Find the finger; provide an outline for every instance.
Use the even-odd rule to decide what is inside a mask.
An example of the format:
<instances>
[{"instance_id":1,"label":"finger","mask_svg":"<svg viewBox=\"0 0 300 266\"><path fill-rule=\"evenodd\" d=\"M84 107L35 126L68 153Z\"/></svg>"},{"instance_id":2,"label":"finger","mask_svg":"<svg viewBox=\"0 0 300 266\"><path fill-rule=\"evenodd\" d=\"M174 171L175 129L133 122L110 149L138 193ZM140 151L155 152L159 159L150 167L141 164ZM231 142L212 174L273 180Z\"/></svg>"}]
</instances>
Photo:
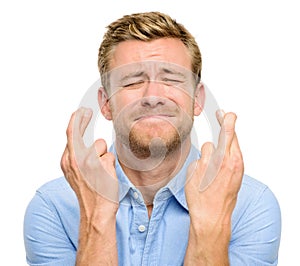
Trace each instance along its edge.
<instances>
[{"instance_id":1,"label":"finger","mask_svg":"<svg viewBox=\"0 0 300 266\"><path fill-rule=\"evenodd\" d=\"M203 144L201 148L201 160L207 162L210 160L211 156L215 149L213 143L209 142L207 142Z\"/></svg>"},{"instance_id":2,"label":"finger","mask_svg":"<svg viewBox=\"0 0 300 266\"><path fill-rule=\"evenodd\" d=\"M104 167L107 172L108 172L110 177L114 177L116 179L115 162L115 155L113 153L109 152L107 152L101 157L101 161L104 163Z\"/></svg>"},{"instance_id":3,"label":"finger","mask_svg":"<svg viewBox=\"0 0 300 266\"><path fill-rule=\"evenodd\" d=\"M100 157L104 155L106 152L107 154L107 145L105 141L106 140L101 139L97 139L94 144L94 146L97 156Z\"/></svg>"},{"instance_id":4,"label":"finger","mask_svg":"<svg viewBox=\"0 0 300 266\"><path fill-rule=\"evenodd\" d=\"M90 109L84 108L82 107L72 114L68 127L67 132L68 145L69 144L71 149L76 148L74 149L85 147L84 143L83 138L84 133L92 116L92 110Z\"/></svg>"},{"instance_id":5,"label":"finger","mask_svg":"<svg viewBox=\"0 0 300 266\"><path fill-rule=\"evenodd\" d=\"M224 110L220 109L216 111L216 116L220 126L222 125L224 118L225 114Z\"/></svg>"},{"instance_id":6,"label":"finger","mask_svg":"<svg viewBox=\"0 0 300 266\"><path fill-rule=\"evenodd\" d=\"M103 155L100 159L103 167L106 174L103 174L99 183L98 182L98 187L97 192L99 193L105 198L113 202L117 203L119 202L118 191L118 179L116 174L115 165L115 155L109 152Z\"/></svg>"},{"instance_id":7,"label":"finger","mask_svg":"<svg viewBox=\"0 0 300 266\"><path fill-rule=\"evenodd\" d=\"M230 152L232 153L233 152L241 152L240 149L240 148L237 136L235 129L234 128L235 133L234 134L230 148ZM221 124L222 124L224 120L225 112L223 110L219 110L218 112L217 110L217 118L221 126ZM235 122L236 124L236 121ZM235 125L234 126L235 128Z\"/></svg>"},{"instance_id":8,"label":"finger","mask_svg":"<svg viewBox=\"0 0 300 266\"><path fill-rule=\"evenodd\" d=\"M215 167L214 166L211 161L213 154L215 150L213 143L208 142L204 144L203 145L201 149L201 162L199 170L200 170L199 174L200 180L199 188L201 192L202 191L205 190L214 179L216 175Z\"/></svg>"},{"instance_id":9,"label":"finger","mask_svg":"<svg viewBox=\"0 0 300 266\"><path fill-rule=\"evenodd\" d=\"M82 138L87 127L92 117L92 110L89 108L80 107L78 111L78 119L75 118L75 122L74 126L76 130L76 133L78 133L78 139L82 140ZM76 136L77 138L77 135Z\"/></svg>"},{"instance_id":10,"label":"finger","mask_svg":"<svg viewBox=\"0 0 300 266\"><path fill-rule=\"evenodd\" d=\"M218 145L217 150L218 148L219 152L224 152L228 154L230 152L232 143L235 137L235 130L236 114L235 114L231 112L225 114L223 118L221 117L217 119L219 120L220 118L221 124L221 128L220 132Z\"/></svg>"},{"instance_id":11,"label":"finger","mask_svg":"<svg viewBox=\"0 0 300 266\"><path fill-rule=\"evenodd\" d=\"M230 153L232 154L233 153L241 153L241 151L239 143L236 132L234 135L230 149Z\"/></svg>"}]
</instances>

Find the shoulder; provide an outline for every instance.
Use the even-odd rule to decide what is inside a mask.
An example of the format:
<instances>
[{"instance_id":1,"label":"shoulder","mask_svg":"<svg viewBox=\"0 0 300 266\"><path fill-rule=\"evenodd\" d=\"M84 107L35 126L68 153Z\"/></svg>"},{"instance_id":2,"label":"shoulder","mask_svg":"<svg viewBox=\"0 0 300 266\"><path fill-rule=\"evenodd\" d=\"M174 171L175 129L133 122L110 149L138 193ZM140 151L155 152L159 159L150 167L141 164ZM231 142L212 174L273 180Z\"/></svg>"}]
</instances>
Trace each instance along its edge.
<instances>
[{"instance_id":1,"label":"shoulder","mask_svg":"<svg viewBox=\"0 0 300 266\"><path fill-rule=\"evenodd\" d=\"M267 185L251 177L245 175L240 190L236 206L232 218L232 229L231 252L238 261L247 258L251 261L251 259L255 259L255 261L267 262L271 265L276 264L280 240L281 230L281 216L280 207L276 197ZM249 254L257 254L254 256Z\"/></svg>"},{"instance_id":2,"label":"shoulder","mask_svg":"<svg viewBox=\"0 0 300 266\"><path fill-rule=\"evenodd\" d=\"M236 208L236 212L243 212L245 215L245 212L249 214L253 211L265 211L269 210L275 215L280 216L280 209L279 204L276 197L269 187L265 184L258 180L251 177L247 175L244 175L241 187L239 192L237 204ZM242 214L235 213L237 216Z\"/></svg>"},{"instance_id":3,"label":"shoulder","mask_svg":"<svg viewBox=\"0 0 300 266\"><path fill-rule=\"evenodd\" d=\"M78 204L76 196L74 192L65 178L66 177L60 177L47 182L38 188L30 203L29 204L28 209L32 205L34 205L35 209L41 211L41 208L46 208L56 213L62 213L68 210L75 210L78 208Z\"/></svg>"},{"instance_id":4,"label":"shoulder","mask_svg":"<svg viewBox=\"0 0 300 266\"><path fill-rule=\"evenodd\" d=\"M24 220L23 231L27 262L31 265L42 265L52 262L54 258L51 254L56 254L55 258L60 265L65 265L66 257L68 257L68 265L74 265L75 257L75 248L77 244L79 219L79 211L77 199L75 194L64 177L62 177L48 182L38 188L35 194L29 203L26 210Z\"/></svg>"},{"instance_id":5,"label":"shoulder","mask_svg":"<svg viewBox=\"0 0 300 266\"><path fill-rule=\"evenodd\" d=\"M250 207L250 205L253 206L258 206L273 207L279 210L279 204L276 197L269 187L265 184L258 180L247 175L244 175L241 187L239 192L238 199L238 205L242 204L245 209L246 206Z\"/></svg>"},{"instance_id":6,"label":"shoulder","mask_svg":"<svg viewBox=\"0 0 300 266\"><path fill-rule=\"evenodd\" d=\"M267 189L267 185L258 180L254 178L249 176L250 175L244 175L241 188L242 193L247 191L250 192L252 193L255 192L259 193L266 189ZM247 190L246 191L242 191L245 190Z\"/></svg>"},{"instance_id":7,"label":"shoulder","mask_svg":"<svg viewBox=\"0 0 300 266\"><path fill-rule=\"evenodd\" d=\"M55 191L59 193L59 192L67 190L70 190L71 188L69 184L65 178L66 177L60 177L55 179L54 179L47 182L41 186L37 189L37 192L44 193L55 192Z\"/></svg>"}]
</instances>

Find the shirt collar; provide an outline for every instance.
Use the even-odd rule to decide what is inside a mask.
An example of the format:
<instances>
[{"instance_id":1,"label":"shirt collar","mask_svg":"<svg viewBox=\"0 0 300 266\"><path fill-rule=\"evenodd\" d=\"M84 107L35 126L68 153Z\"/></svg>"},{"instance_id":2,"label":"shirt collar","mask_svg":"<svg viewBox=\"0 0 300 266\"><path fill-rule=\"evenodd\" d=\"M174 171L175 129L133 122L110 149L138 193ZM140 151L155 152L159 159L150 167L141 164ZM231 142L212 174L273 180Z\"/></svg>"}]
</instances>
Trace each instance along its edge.
<instances>
[{"instance_id":1,"label":"shirt collar","mask_svg":"<svg viewBox=\"0 0 300 266\"><path fill-rule=\"evenodd\" d=\"M198 159L199 159L200 155L199 151L197 150L195 146L192 145L188 156L184 164L181 169L178 173L167 185L171 192L180 204L188 211L188 207L186 202L185 191L185 185L189 177L187 177L187 169L190 164L194 161Z\"/></svg>"},{"instance_id":2,"label":"shirt collar","mask_svg":"<svg viewBox=\"0 0 300 266\"><path fill-rule=\"evenodd\" d=\"M116 160L115 164L116 172L119 182L119 202L121 202L127 194L130 189L131 188L135 188L124 172L118 160L118 158L116 150L114 145L112 145L110 149L110 153L111 151L115 156Z\"/></svg>"},{"instance_id":3,"label":"shirt collar","mask_svg":"<svg viewBox=\"0 0 300 266\"><path fill-rule=\"evenodd\" d=\"M188 211L188 207L186 202L185 193L184 187L186 182L189 177L186 176L187 169L189 165L200 157L200 154L196 147L192 145L190 151L186 160L184 164L180 170L174 178L172 178L168 184L157 192L157 196L160 193L165 193L169 190L171 193L182 206ZM116 173L118 177L119 181L119 201L120 203L131 189L136 191L137 190L128 178L124 172L118 160L114 144L110 147L110 152L114 153L116 160Z\"/></svg>"}]
</instances>

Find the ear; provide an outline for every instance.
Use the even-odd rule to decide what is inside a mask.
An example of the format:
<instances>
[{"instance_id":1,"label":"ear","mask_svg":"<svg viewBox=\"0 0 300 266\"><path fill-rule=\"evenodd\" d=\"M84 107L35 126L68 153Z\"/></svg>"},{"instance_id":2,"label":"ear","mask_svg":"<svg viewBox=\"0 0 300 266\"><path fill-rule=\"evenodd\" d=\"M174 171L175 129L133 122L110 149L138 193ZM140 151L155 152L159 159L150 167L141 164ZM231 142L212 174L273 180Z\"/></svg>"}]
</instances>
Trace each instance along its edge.
<instances>
[{"instance_id":1,"label":"ear","mask_svg":"<svg viewBox=\"0 0 300 266\"><path fill-rule=\"evenodd\" d=\"M104 117L108 120L112 120L111 108L110 107L108 96L106 90L102 87L100 87L98 91L98 102L100 110Z\"/></svg>"},{"instance_id":2,"label":"ear","mask_svg":"<svg viewBox=\"0 0 300 266\"><path fill-rule=\"evenodd\" d=\"M202 82L199 82L196 87L195 92L195 97L194 110L194 114L195 116L199 116L204 108L205 100L205 88Z\"/></svg>"}]
</instances>

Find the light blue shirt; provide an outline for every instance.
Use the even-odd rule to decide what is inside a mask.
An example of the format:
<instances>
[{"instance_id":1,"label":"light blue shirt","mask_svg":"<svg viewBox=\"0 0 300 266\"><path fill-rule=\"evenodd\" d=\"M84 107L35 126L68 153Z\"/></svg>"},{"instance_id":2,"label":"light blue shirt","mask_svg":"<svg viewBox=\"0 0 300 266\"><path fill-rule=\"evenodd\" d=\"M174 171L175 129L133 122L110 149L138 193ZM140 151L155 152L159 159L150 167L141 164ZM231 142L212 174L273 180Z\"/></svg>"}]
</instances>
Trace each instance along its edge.
<instances>
[{"instance_id":1,"label":"light blue shirt","mask_svg":"<svg viewBox=\"0 0 300 266\"><path fill-rule=\"evenodd\" d=\"M183 265L188 240L190 219L184 191L184 186L186 179L186 169L191 162L199 158L199 152L193 147L181 171L170 181L168 185L160 189L155 196L152 214L149 221L148 213L141 194L128 179L116 161L116 169L120 184L119 194L120 202L117 218L117 236L119 265L150 265L169 266ZM24 237L26 252L26 258L29 265L51 265L60 266L75 265L76 253L78 242L78 233L80 213L76 196L64 177L62 177L47 183L37 190L26 211L24 222ZM234 266L249 265L277 265L281 228L281 218L279 205L274 195L267 186L248 176L244 175L236 206L232 216L232 231L229 252L230 264Z\"/></svg>"}]
</instances>

